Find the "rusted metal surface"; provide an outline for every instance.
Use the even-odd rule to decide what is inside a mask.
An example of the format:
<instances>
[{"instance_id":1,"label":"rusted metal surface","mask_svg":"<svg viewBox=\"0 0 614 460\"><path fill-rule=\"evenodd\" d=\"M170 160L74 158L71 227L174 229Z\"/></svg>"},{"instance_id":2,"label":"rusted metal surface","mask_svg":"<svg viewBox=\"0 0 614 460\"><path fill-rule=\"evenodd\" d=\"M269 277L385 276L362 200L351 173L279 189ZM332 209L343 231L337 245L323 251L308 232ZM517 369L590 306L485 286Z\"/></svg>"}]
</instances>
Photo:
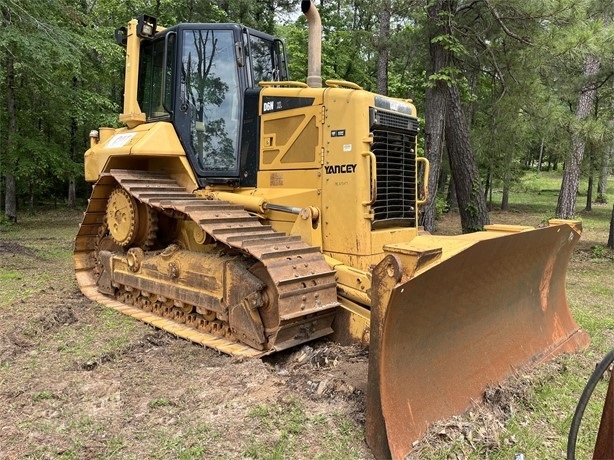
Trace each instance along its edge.
<instances>
[{"instance_id":1,"label":"rusted metal surface","mask_svg":"<svg viewBox=\"0 0 614 460\"><path fill-rule=\"evenodd\" d=\"M91 298L151 324L135 307L145 308L147 318L160 314L166 318L156 326L174 333L178 328L182 331L179 335L227 353L253 357L254 352L232 345L238 338L259 349L257 354L283 349L329 334L335 311L338 305L335 276L317 247L310 247L297 238L278 233L241 207L217 200L199 198L181 188L174 180L164 175L145 171L112 170L110 174L103 175L94 187L84 218L76 239L74 257L77 280L82 291ZM233 248L253 261L250 268L218 263L215 256L168 248L160 253L124 252L117 244L101 243L113 237L105 237L108 217L107 200L118 185L139 203L184 221L193 220L197 242L217 243L220 249ZM248 290L236 288L254 277L260 279ZM210 278L209 288L199 290L199 284ZM122 224L129 229L138 222ZM237 292L243 292L242 298L235 298ZM212 302L224 302L215 307Z\"/></svg>"},{"instance_id":2,"label":"rusted metal surface","mask_svg":"<svg viewBox=\"0 0 614 460\"><path fill-rule=\"evenodd\" d=\"M593 456L593 460L610 460L614 459L614 378L610 375L609 383L603 410Z\"/></svg>"},{"instance_id":3,"label":"rusted metal surface","mask_svg":"<svg viewBox=\"0 0 614 460\"><path fill-rule=\"evenodd\" d=\"M587 347L589 339L572 318L566 299L565 274L572 249L579 236L568 224L531 231L526 231L476 242L449 259L433 266L409 280L400 282L386 295L388 286L398 269L390 270L390 260L385 260L374 270L373 283L375 294L372 311L368 399L367 440L378 458L387 458L382 439L387 439L392 458L403 458L410 452L412 445L434 421L464 412L475 401L480 401L485 388L501 381L517 370L548 359L562 352L571 352Z\"/></svg>"},{"instance_id":4,"label":"rusted metal surface","mask_svg":"<svg viewBox=\"0 0 614 460\"><path fill-rule=\"evenodd\" d=\"M378 307L371 310L369 359L366 414L365 420L366 440L376 458L380 459L389 458L391 453L388 439L387 428L382 410L381 389L384 382L389 376L383 375L381 371L385 365L382 357L385 321L390 303L390 298L394 288L401 280L402 272L401 263L395 255L388 255L373 269L372 304Z\"/></svg>"}]
</instances>

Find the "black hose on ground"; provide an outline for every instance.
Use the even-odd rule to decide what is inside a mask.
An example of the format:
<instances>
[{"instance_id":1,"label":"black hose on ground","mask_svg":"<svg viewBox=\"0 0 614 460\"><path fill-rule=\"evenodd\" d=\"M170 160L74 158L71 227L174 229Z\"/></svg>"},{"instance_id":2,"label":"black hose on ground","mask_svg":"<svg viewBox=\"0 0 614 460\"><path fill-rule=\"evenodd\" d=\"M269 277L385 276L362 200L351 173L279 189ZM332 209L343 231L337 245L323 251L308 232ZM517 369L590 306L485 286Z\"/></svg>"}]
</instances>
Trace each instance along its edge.
<instances>
[{"instance_id":1,"label":"black hose on ground","mask_svg":"<svg viewBox=\"0 0 614 460\"><path fill-rule=\"evenodd\" d=\"M576 442L579 429L583 415L589 400L597 384L602 379L603 375L614 362L614 349L612 349L597 366L588 381L581 396L575 411L572 421L568 438L567 451L567 460L575 460Z\"/></svg>"}]
</instances>

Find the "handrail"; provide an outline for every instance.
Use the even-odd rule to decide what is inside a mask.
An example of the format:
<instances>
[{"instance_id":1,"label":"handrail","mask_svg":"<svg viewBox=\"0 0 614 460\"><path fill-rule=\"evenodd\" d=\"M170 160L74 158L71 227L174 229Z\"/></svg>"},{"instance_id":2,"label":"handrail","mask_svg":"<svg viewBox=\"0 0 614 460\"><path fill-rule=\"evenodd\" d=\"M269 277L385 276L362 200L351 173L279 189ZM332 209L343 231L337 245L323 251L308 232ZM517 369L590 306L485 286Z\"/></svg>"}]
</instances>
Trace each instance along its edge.
<instances>
[{"instance_id":1,"label":"handrail","mask_svg":"<svg viewBox=\"0 0 614 460\"><path fill-rule=\"evenodd\" d=\"M264 87L280 86L289 87L294 87L307 88L309 87L306 83L297 81L260 81L258 84L259 86Z\"/></svg>"},{"instance_id":2,"label":"handrail","mask_svg":"<svg viewBox=\"0 0 614 460\"><path fill-rule=\"evenodd\" d=\"M370 197L370 201L363 201L362 204L364 206L370 206L374 204L376 200L377 190L377 179L376 158L373 152L367 151L362 153L362 157L369 157L370 169L371 178Z\"/></svg>"},{"instance_id":3,"label":"handrail","mask_svg":"<svg viewBox=\"0 0 614 460\"><path fill-rule=\"evenodd\" d=\"M423 199L419 199L415 202L419 206L425 205L428 200L428 182L430 170L430 164L427 158L423 157L419 157L415 159L417 163L424 163L423 186Z\"/></svg>"},{"instance_id":4,"label":"handrail","mask_svg":"<svg viewBox=\"0 0 614 460\"><path fill-rule=\"evenodd\" d=\"M357 84L349 81L341 80L330 79L325 81L325 83L328 87L339 88L347 88L359 90L363 90L363 88Z\"/></svg>"}]
</instances>

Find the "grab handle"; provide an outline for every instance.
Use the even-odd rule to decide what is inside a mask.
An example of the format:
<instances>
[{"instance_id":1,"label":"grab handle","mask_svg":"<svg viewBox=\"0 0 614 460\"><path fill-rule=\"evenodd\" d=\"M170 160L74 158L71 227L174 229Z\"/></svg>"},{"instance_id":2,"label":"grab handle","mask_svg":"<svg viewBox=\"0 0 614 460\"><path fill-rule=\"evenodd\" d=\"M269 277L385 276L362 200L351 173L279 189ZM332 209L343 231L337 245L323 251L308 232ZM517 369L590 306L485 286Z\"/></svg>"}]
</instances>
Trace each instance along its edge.
<instances>
[{"instance_id":1,"label":"grab handle","mask_svg":"<svg viewBox=\"0 0 614 460\"><path fill-rule=\"evenodd\" d=\"M424 163L423 182L423 198L416 201L416 205L420 206L424 205L428 200L428 183L430 168L430 164L427 158L423 157L419 157L416 159L417 163Z\"/></svg>"},{"instance_id":2,"label":"grab handle","mask_svg":"<svg viewBox=\"0 0 614 460\"><path fill-rule=\"evenodd\" d=\"M370 206L374 204L376 200L377 190L377 181L376 158L372 151L367 151L362 153L362 157L368 157L369 159L371 183L370 192L370 201L363 201L362 204L364 206Z\"/></svg>"}]
</instances>

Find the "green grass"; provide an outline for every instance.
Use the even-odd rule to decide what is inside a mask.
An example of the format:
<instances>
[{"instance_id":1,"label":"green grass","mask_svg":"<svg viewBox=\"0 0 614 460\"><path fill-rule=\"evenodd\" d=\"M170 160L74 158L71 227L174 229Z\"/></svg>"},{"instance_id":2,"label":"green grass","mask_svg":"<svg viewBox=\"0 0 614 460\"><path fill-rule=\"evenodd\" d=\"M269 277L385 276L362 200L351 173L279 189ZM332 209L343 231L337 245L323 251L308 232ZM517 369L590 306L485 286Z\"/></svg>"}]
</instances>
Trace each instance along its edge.
<instances>
[{"instance_id":1,"label":"green grass","mask_svg":"<svg viewBox=\"0 0 614 460\"><path fill-rule=\"evenodd\" d=\"M32 398L34 402L35 401L40 401L47 400L55 398L55 395L50 391L46 390L34 394Z\"/></svg>"},{"instance_id":2,"label":"green grass","mask_svg":"<svg viewBox=\"0 0 614 460\"><path fill-rule=\"evenodd\" d=\"M0 256L0 308L8 306L25 299L41 290L54 287L57 283L57 275L59 271L72 266L72 243L76 234L78 218L82 213L75 210L57 210L43 212L33 215L22 215L17 224L4 222L0 223L0 242L6 241L10 244L11 252Z\"/></svg>"},{"instance_id":3,"label":"green grass","mask_svg":"<svg viewBox=\"0 0 614 460\"><path fill-rule=\"evenodd\" d=\"M249 458L267 460L273 460L291 458L315 458L321 460L349 460L359 457L361 451L356 447L364 442L364 438L361 427L357 426L356 422L343 415L335 414L309 414L304 408L302 403L292 398L289 402L256 406L247 411L247 417L255 419L262 428L263 436L252 436L244 450L243 455ZM313 426L326 427L326 434L324 438L310 441L306 435ZM309 454L314 451L322 453L322 447L326 453Z\"/></svg>"},{"instance_id":4,"label":"green grass","mask_svg":"<svg viewBox=\"0 0 614 460\"><path fill-rule=\"evenodd\" d=\"M105 308L100 310L96 324L84 325L77 330L64 328L58 331L49 343L56 347L57 352L66 356L69 361L76 360L83 363L90 361L95 361L105 356L112 359L115 354L120 353L127 346L134 341L135 330L142 326L139 322L130 317ZM101 344L100 330L112 331L112 334L108 334Z\"/></svg>"},{"instance_id":5,"label":"green grass","mask_svg":"<svg viewBox=\"0 0 614 460\"><path fill-rule=\"evenodd\" d=\"M358 430L354 421L349 419L345 416L338 414L331 414L328 418L329 429L325 437L327 450L326 454L320 454L315 458L319 460L336 459L353 459L359 457L359 451L356 449L358 444L364 442L364 437L362 430Z\"/></svg>"},{"instance_id":6,"label":"green grass","mask_svg":"<svg viewBox=\"0 0 614 460\"><path fill-rule=\"evenodd\" d=\"M310 419L305 413L300 403L294 399L284 404L262 405L250 408L247 413L247 417L256 419L256 423L263 428L263 433L269 433L274 435L261 438L252 437L244 451L244 455L251 458L272 460L285 458L293 452L300 450L301 439L300 435L305 429Z\"/></svg>"},{"instance_id":7,"label":"green grass","mask_svg":"<svg viewBox=\"0 0 614 460\"><path fill-rule=\"evenodd\" d=\"M163 407L171 406L173 404L172 403L169 399L165 398L158 398L153 400L148 403L148 406L150 410L154 410L158 408Z\"/></svg>"},{"instance_id":8,"label":"green grass","mask_svg":"<svg viewBox=\"0 0 614 460\"><path fill-rule=\"evenodd\" d=\"M211 457L207 455L210 450L207 445L220 441L224 437L220 432L213 429L208 425L204 423L196 423L186 430L177 432L172 430L158 430L153 433L148 433L147 436L154 436L157 440L156 445L153 449L147 456L148 458L161 459L172 458L182 460L198 460Z\"/></svg>"}]
</instances>

